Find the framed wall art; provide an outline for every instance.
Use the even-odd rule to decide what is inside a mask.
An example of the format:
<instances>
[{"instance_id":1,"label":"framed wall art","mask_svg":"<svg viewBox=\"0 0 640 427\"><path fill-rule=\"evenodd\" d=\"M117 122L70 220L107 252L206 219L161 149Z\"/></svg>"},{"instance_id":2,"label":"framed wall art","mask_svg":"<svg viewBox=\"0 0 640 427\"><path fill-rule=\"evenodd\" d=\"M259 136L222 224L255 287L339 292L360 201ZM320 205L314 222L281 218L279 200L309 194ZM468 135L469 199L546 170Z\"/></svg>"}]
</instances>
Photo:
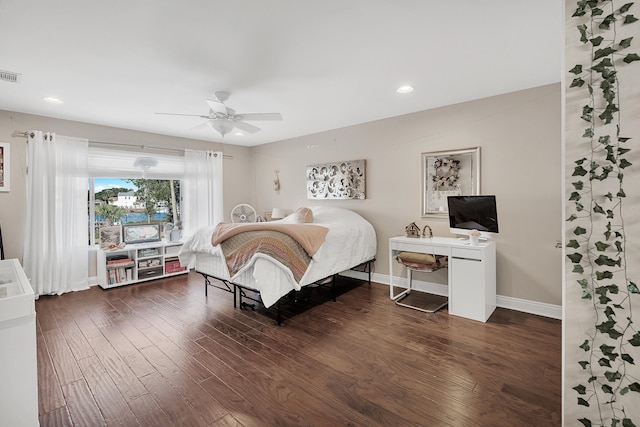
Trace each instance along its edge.
<instances>
[{"instance_id":1,"label":"framed wall art","mask_svg":"<svg viewBox=\"0 0 640 427\"><path fill-rule=\"evenodd\" d=\"M307 166L307 199L365 199L365 160L346 161L313 165Z\"/></svg>"},{"instance_id":2,"label":"framed wall art","mask_svg":"<svg viewBox=\"0 0 640 427\"><path fill-rule=\"evenodd\" d=\"M0 143L0 192L10 192L10 147L9 143Z\"/></svg>"},{"instance_id":3,"label":"framed wall art","mask_svg":"<svg viewBox=\"0 0 640 427\"><path fill-rule=\"evenodd\" d=\"M475 195L480 193L480 147L471 148L449 151L432 152L422 153L421 192L422 208L421 217L446 215L448 213L447 196Z\"/></svg>"},{"instance_id":4,"label":"framed wall art","mask_svg":"<svg viewBox=\"0 0 640 427\"><path fill-rule=\"evenodd\" d=\"M134 243L153 242L161 240L161 227L160 223L153 223L149 224L127 224L123 225L123 241L126 243Z\"/></svg>"}]
</instances>

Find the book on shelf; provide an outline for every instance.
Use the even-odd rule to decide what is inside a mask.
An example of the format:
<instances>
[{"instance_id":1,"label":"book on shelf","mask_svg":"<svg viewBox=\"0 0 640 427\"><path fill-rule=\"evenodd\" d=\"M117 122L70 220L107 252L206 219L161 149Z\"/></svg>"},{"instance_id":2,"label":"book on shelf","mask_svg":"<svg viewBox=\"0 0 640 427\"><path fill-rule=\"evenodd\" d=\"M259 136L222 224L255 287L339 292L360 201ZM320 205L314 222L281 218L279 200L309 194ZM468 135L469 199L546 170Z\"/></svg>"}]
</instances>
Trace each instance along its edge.
<instances>
[{"instance_id":1,"label":"book on shelf","mask_svg":"<svg viewBox=\"0 0 640 427\"><path fill-rule=\"evenodd\" d=\"M113 264L127 263L132 261L132 259L128 257L123 257L125 258L108 258L106 262L110 265Z\"/></svg>"},{"instance_id":2,"label":"book on shelf","mask_svg":"<svg viewBox=\"0 0 640 427\"><path fill-rule=\"evenodd\" d=\"M120 268L109 269L107 272L107 281L109 285L124 283L132 280L132 268L118 267Z\"/></svg>"}]
</instances>

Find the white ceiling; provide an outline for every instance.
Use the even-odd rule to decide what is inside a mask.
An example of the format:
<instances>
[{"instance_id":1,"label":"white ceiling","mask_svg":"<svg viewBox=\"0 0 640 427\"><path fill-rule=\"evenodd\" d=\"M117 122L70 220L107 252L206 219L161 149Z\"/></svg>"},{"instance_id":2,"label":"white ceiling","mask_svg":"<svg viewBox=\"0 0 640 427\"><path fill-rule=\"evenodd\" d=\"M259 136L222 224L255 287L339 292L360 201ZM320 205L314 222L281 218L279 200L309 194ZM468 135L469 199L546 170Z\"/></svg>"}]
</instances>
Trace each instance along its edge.
<instances>
[{"instance_id":1,"label":"white ceiling","mask_svg":"<svg viewBox=\"0 0 640 427\"><path fill-rule=\"evenodd\" d=\"M20 83L0 82L0 109L156 133L251 146L557 82L561 80L562 0L463 0L447 1L421 0L117 0L98 2L82 0L0 0L0 69L22 74ZM199 118L157 115L153 112L208 114L206 99L222 89L232 93L226 104L240 113L281 112L282 122L250 122L263 130L253 135L221 137L208 127L193 129L205 121ZM405 83L415 86L413 94L399 95L394 90ZM56 106L41 100L46 96L61 98L65 103Z\"/></svg>"}]
</instances>

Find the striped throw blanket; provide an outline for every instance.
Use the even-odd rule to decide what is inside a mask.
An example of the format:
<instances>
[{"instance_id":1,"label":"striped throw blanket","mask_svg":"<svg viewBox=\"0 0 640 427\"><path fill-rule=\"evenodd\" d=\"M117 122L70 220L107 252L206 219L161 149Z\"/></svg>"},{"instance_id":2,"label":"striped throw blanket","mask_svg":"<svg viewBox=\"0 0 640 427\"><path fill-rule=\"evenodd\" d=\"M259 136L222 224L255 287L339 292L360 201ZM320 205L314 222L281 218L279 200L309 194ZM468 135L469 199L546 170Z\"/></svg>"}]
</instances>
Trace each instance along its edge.
<instances>
[{"instance_id":1,"label":"striped throw blanket","mask_svg":"<svg viewBox=\"0 0 640 427\"><path fill-rule=\"evenodd\" d=\"M272 257L290 269L295 279L298 284L308 268L311 258L300 244L293 238L282 232L270 230L246 231L230 237L220 243L231 278L244 267L252 258L255 253L260 253Z\"/></svg>"}]
</instances>

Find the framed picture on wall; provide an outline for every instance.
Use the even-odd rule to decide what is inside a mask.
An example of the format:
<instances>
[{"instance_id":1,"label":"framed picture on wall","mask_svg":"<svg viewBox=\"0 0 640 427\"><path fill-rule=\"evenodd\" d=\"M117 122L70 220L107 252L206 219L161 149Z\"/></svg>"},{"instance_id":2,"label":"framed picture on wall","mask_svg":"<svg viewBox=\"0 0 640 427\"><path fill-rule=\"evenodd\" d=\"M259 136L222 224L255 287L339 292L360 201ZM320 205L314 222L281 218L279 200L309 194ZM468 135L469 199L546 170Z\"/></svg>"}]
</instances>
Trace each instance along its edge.
<instances>
[{"instance_id":1,"label":"framed picture on wall","mask_svg":"<svg viewBox=\"0 0 640 427\"><path fill-rule=\"evenodd\" d=\"M9 143L0 143L0 192L10 192L10 147Z\"/></svg>"},{"instance_id":2,"label":"framed picture on wall","mask_svg":"<svg viewBox=\"0 0 640 427\"><path fill-rule=\"evenodd\" d=\"M421 217L444 216L448 214L448 207L447 200L448 196L475 195L480 194L480 147L427 153L422 153L421 193L422 207Z\"/></svg>"}]
</instances>

